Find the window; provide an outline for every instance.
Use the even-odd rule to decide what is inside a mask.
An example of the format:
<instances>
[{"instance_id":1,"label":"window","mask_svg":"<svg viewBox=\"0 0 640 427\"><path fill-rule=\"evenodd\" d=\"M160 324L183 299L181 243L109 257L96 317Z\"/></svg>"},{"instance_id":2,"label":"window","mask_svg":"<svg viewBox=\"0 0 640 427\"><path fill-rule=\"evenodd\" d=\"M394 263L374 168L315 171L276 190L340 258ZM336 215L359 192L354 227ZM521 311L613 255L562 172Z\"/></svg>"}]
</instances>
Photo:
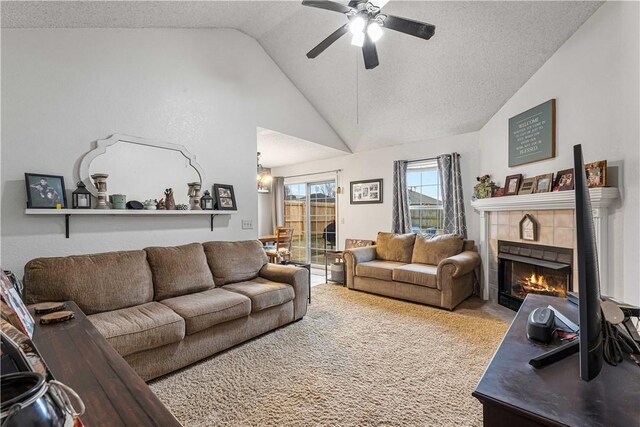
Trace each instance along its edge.
<instances>
[{"instance_id":1,"label":"window","mask_svg":"<svg viewBox=\"0 0 640 427\"><path fill-rule=\"evenodd\" d=\"M407 176L408 198L411 217L412 231L430 234L436 234L436 231L443 228L443 214L442 197L438 169L436 160L409 162L407 170Z\"/></svg>"}]
</instances>

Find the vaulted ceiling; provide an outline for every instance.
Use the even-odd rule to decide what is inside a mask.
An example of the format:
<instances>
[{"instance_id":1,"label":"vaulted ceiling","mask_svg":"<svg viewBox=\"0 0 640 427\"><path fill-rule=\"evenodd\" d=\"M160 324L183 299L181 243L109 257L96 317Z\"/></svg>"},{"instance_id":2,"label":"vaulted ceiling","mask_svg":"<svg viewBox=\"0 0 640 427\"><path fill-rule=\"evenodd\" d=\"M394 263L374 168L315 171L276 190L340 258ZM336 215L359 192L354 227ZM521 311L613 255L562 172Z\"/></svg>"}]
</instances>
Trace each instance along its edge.
<instances>
[{"instance_id":1,"label":"vaulted ceiling","mask_svg":"<svg viewBox=\"0 0 640 427\"><path fill-rule=\"evenodd\" d=\"M346 35L314 60L308 60L304 54L346 21L345 16L338 13L304 7L297 1L108 1L60 2L54 1L2 2L2 28L235 28L255 38L283 71L354 152L479 130L499 109L590 16L603 3L591 1L574 2L534 1L408 1L390 0L383 12L435 24L437 33L428 41L387 30L377 43L380 65L373 70L365 70L360 49L351 45Z\"/></svg>"}]
</instances>

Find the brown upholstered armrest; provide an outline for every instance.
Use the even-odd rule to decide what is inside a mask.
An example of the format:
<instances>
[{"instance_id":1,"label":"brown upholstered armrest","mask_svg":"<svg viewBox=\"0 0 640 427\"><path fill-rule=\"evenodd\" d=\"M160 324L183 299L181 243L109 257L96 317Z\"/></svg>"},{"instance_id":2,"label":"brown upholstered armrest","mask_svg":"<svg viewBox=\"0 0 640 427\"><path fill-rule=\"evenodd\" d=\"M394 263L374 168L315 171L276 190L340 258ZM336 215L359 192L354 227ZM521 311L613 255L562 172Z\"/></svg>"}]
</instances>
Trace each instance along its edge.
<instances>
[{"instance_id":1,"label":"brown upholstered armrest","mask_svg":"<svg viewBox=\"0 0 640 427\"><path fill-rule=\"evenodd\" d=\"M367 246L345 250L343 256L345 263L345 283L348 288L354 288L354 281L356 266L359 263L371 261L376 259L376 245L372 246Z\"/></svg>"},{"instance_id":2,"label":"brown upholstered armrest","mask_svg":"<svg viewBox=\"0 0 640 427\"><path fill-rule=\"evenodd\" d=\"M454 269L451 277L456 278L465 275L471 272L481 263L481 259L478 253L474 251L464 251L457 255L445 259L440 262L437 267L438 276L440 276L442 270L448 265L455 267L455 271Z\"/></svg>"},{"instance_id":3,"label":"brown upholstered armrest","mask_svg":"<svg viewBox=\"0 0 640 427\"><path fill-rule=\"evenodd\" d=\"M349 249L344 252L345 262L347 257L351 257L351 261L353 262L354 266L359 263L365 262L372 261L376 259L376 245L350 249Z\"/></svg>"},{"instance_id":4,"label":"brown upholstered armrest","mask_svg":"<svg viewBox=\"0 0 640 427\"><path fill-rule=\"evenodd\" d=\"M294 319L296 320L301 318L306 314L309 291L309 274L308 270L304 268L267 263L263 266L259 272L259 276L266 279L274 282L285 283L293 287L295 295L294 304Z\"/></svg>"}]
</instances>

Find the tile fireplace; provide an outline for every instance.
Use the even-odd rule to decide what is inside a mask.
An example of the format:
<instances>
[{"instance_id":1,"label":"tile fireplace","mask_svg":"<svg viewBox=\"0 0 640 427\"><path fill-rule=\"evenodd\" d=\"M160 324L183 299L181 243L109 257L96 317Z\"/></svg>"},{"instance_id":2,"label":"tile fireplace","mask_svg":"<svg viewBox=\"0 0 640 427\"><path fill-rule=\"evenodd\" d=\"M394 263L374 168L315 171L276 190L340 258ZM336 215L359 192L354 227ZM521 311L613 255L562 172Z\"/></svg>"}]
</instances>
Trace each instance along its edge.
<instances>
[{"instance_id":1,"label":"tile fireplace","mask_svg":"<svg viewBox=\"0 0 640 427\"><path fill-rule=\"evenodd\" d=\"M527 244L523 243L498 240L498 303L502 305L517 311L528 293L533 293L553 296L566 297L568 291L572 291L573 250L569 248Z\"/></svg>"}]
</instances>

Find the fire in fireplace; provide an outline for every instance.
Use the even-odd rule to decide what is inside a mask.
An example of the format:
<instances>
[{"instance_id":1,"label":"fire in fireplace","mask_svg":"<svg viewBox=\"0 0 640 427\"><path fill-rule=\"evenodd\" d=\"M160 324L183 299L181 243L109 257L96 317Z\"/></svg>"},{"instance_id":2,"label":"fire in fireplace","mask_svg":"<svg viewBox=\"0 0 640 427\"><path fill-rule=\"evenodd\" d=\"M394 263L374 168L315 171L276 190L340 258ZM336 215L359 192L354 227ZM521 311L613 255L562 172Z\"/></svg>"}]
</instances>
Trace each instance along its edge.
<instances>
[{"instance_id":1,"label":"fire in fireplace","mask_svg":"<svg viewBox=\"0 0 640 427\"><path fill-rule=\"evenodd\" d=\"M572 271L573 253L572 249L503 241L498 241L498 281L499 288L498 303L517 311L528 293L534 293L562 297L566 297L568 291L572 290Z\"/></svg>"}]
</instances>

